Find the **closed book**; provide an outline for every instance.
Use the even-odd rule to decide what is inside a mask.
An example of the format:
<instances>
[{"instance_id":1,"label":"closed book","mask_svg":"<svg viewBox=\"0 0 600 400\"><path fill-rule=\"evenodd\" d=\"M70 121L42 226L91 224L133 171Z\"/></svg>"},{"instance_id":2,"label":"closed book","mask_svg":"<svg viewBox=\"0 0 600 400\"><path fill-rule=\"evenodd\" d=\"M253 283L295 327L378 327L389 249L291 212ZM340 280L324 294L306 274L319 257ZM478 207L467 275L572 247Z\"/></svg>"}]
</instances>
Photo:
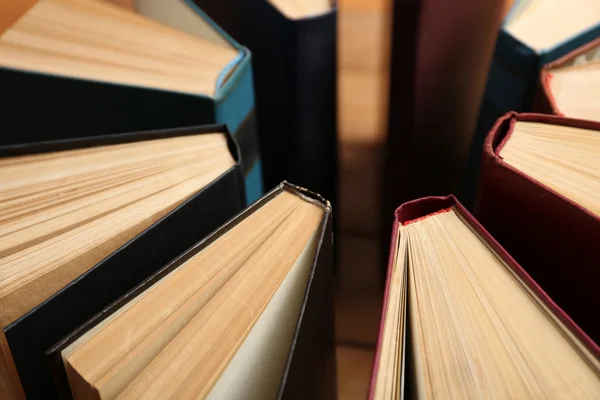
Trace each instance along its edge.
<instances>
[{"instance_id":1,"label":"closed book","mask_svg":"<svg viewBox=\"0 0 600 400\"><path fill-rule=\"evenodd\" d=\"M564 398L595 399L600 391L600 348L543 289L540 285L453 196L437 196L423 198L405 203L396 210L389 259L388 273L379 335L369 395L369 399L436 398L478 399L483 398ZM521 225L511 225L512 232L518 232Z\"/></svg>"},{"instance_id":2,"label":"closed book","mask_svg":"<svg viewBox=\"0 0 600 400\"><path fill-rule=\"evenodd\" d=\"M577 0L573 2L538 1L522 0L516 2L505 20L497 38L493 58L489 72L471 151L464 189L464 200L470 208L473 203L484 139L496 120L509 111L524 112L532 112L539 84L539 74L543 66L560 58L568 53L600 36L600 5L594 0Z\"/></svg>"},{"instance_id":3,"label":"closed book","mask_svg":"<svg viewBox=\"0 0 600 400\"><path fill-rule=\"evenodd\" d=\"M495 37L501 21L502 1L483 2L467 0L452 4L440 1L428 0L424 1L395 2L393 12L388 139L388 193L388 200L393 206L432 193L442 194L456 191L466 160L492 54ZM396 185L397 181L404 181L404 185Z\"/></svg>"},{"instance_id":4,"label":"closed book","mask_svg":"<svg viewBox=\"0 0 600 400\"><path fill-rule=\"evenodd\" d=\"M599 38L578 48L555 61L545 65L540 74L540 86L533 111L541 113L547 113L581 119L600 120L600 100L597 95L600 85L600 38Z\"/></svg>"},{"instance_id":5,"label":"closed book","mask_svg":"<svg viewBox=\"0 0 600 400\"><path fill-rule=\"evenodd\" d=\"M175 23L188 12L204 12L237 41L252 51L253 72L256 95L256 109L265 188L269 189L276 186L284 179L309 188L321 194L335 205L337 152L336 147L336 28L337 8L334 0L314 0L298 2L271 0L177 0L167 4L160 0L136 0L135 7L141 13L169 24Z\"/></svg>"},{"instance_id":6,"label":"closed book","mask_svg":"<svg viewBox=\"0 0 600 400\"><path fill-rule=\"evenodd\" d=\"M168 27L111 4L95 1L42 0L21 11L22 15L0 33L0 107L3 111L1 145L211 124L226 124L240 145L248 202L252 202L262 195L262 176L257 135L251 57L247 48L241 46L203 14L196 14L191 21L181 21L185 26ZM13 9L7 2L0 13Z\"/></svg>"},{"instance_id":7,"label":"closed book","mask_svg":"<svg viewBox=\"0 0 600 400\"><path fill-rule=\"evenodd\" d=\"M157 397L234 399L309 398L335 399L336 377L333 308L333 280L330 206L322 197L299 187L283 183L146 280L72 332L47 351L48 361L53 364L59 397L80 399Z\"/></svg>"},{"instance_id":8,"label":"closed book","mask_svg":"<svg viewBox=\"0 0 600 400\"><path fill-rule=\"evenodd\" d=\"M600 254L597 242L600 232L599 208L596 204L599 192L600 172L598 146L600 123L539 114L520 114L510 113L499 119L486 138L475 210L475 215L486 228L544 290L596 342L600 341L600 323L596 316L600 303L597 293L597 283L600 278L600 271L597 267Z\"/></svg>"},{"instance_id":9,"label":"closed book","mask_svg":"<svg viewBox=\"0 0 600 400\"><path fill-rule=\"evenodd\" d=\"M243 208L245 204L244 180L239 161L239 151L224 125L219 125L101 136L6 146L0 148L0 173L3 177L2 201L2 254L0 260L2 275L0 316L2 323L0 377L0 398L52 398L53 388L50 372L44 360L44 352L68 333L147 278L199 240L213 231Z\"/></svg>"},{"instance_id":10,"label":"closed book","mask_svg":"<svg viewBox=\"0 0 600 400\"><path fill-rule=\"evenodd\" d=\"M500 0L489 1L465 0L451 2L431 0L394 1L392 17L390 83L389 94L387 152L383 217L385 222L398 204L427 195L441 195L458 191L467 161L476 121L504 5ZM389 234L389 224L384 236Z\"/></svg>"}]
</instances>

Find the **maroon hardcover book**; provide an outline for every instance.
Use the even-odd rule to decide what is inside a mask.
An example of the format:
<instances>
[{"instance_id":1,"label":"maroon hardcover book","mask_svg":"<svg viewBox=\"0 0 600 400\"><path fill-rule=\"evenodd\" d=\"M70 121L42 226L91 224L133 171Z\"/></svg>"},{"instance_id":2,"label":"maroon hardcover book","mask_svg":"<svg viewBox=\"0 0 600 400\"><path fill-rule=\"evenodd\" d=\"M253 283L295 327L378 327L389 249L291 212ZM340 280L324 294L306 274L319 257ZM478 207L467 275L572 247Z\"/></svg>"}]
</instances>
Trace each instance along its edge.
<instances>
[{"instance_id":1,"label":"maroon hardcover book","mask_svg":"<svg viewBox=\"0 0 600 400\"><path fill-rule=\"evenodd\" d=\"M504 4L503 0L460 0L454 1L432 0L395 0L394 5L391 37L390 100L389 104L387 198L389 202L385 215L389 216L397 205L409 200L432 194L440 195L457 191L467 159L498 31L500 26ZM396 185L401 180L405 185Z\"/></svg>"},{"instance_id":2,"label":"maroon hardcover book","mask_svg":"<svg viewBox=\"0 0 600 400\"><path fill-rule=\"evenodd\" d=\"M565 312L596 342L600 341L600 297L598 293L600 286L600 221L597 215L506 163L499 154L502 147L509 139L516 121L529 121L588 129L600 131L600 123L541 114L523 114L509 113L497 121L485 140L478 193L475 209L475 216L498 241Z\"/></svg>"},{"instance_id":3,"label":"maroon hardcover book","mask_svg":"<svg viewBox=\"0 0 600 400\"><path fill-rule=\"evenodd\" d=\"M554 96L552 92L552 88L553 70L570 65L579 57L584 55L595 49L600 47L600 38L599 38L576 49L557 60L544 66L540 74L540 84L533 110L540 113L549 113L561 116L569 116L562 113L557 104Z\"/></svg>"},{"instance_id":4,"label":"maroon hardcover book","mask_svg":"<svg viewBox=\"0 0 600 400\"><path fill-rule=\"evenodd\" d=\"M369 395L370 400L374 399L375 391L375 385L381 357L381 349L380 344L382 340L385 320L392 267L394 262L394 250L396 246L397 231L399 226L412 223L437 213L444 212L453 207L502 260L507 264L532 291L549 309L557 317L569 328L596 357L600 357L600 347L574 321L568 313L564 311L544 289L528 271L518 263L484 227L453 195L447 196L436 196L426 197L408 202L400 206L395 212L386 286L378 343L373 365ZM590 320L598 315L591 313ZM514 225L513 229L518 229L519 225Z\"/></svg>"}]
</instances>

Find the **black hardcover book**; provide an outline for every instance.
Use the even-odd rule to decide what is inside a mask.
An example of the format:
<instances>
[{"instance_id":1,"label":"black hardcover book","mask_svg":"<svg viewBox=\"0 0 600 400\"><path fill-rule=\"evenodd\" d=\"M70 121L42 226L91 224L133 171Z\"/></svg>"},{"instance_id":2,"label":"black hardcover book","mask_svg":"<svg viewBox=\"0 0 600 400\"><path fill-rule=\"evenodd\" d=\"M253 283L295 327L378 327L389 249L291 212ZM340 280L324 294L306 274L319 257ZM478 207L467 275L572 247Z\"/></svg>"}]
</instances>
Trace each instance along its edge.
<instances>
[{"instance_id":1,"label":"black hardcover book","mask_svg":"<svg viewBox=\"0 0 600 400\"><path fill-rule=\"evenodd\" d=\"M175 129L102 136L6 146L0 148L0 157L7 157L40 155L48 158L59 152L82 149L93 151L100 146L131 144L142 141L148 143L164 139L182 139L219 133L226 135L229 152L235 161L233 165L185 200L161 218L51 296L22 316L3 328L7 346L3 351L4 357L11 355L23 392L28 399L54 399L53 381L49 367L45 360L45 351L70 332L156 272L199 240L212 232L242 209L246 203L243 172L240 165L241 159L237 145L229 134L225 125L210 125ZM13 387L13 394L18 393L21 388ZM8 364L10 377L16 379ZM10 394L4 393L2 398L10 398ZM174 155L166 159L171 164ZM115 225L122 222L115 220Z\"/></svg>"},{"instance_id":2,"label":"black hardcover book","mask_svg":"<svg viewBox=\"0 0 600 400\"><path fill-rule=\"evenodd\" d=\"M334 0L306 2L296 9L286 9L276 1L256 0L177 0L169 3L169 7L157 5L163 0L135 0L136 10L140 13L165 23L174 25L184 17L185 9L203 11L236 40L252 52L259 138L262 156L264 183L266 189L271 189L285 179L320 193L336 206L336 172L337 160L336 137L336 50L337 8Z\"/></svg>"},{"instance_id":3,"label":"black hardcover book","mask_svg":"<svg viewBox=\"0 0 600 400\"><path fill-rule=\"evenodd\" d=\"M234 354L207 394L214 398L267 398L304 399L313 398L334 399L336 395L336 374L334 329L331 207L322 197L306 190L284 182L272 191L183 254L69 334L46 352L47 360L53 367L56 388L60 399L81 398L104 398L108 389L90 382L83 384L93 395L72 392L73 388L81 390L77 380L87 376L82 370L68 377L65 368L78 368L67 359L81 348L81 343L107 327L111 333L115 323L128 323L132 330L128 330L128 360L135 356L140 345L135 339L140 330L123 315L134 315L158 300L158 306L148 309L154 315L167 312L170 326L181 324L181 331L157 352L152 362L170 352L174 344L182 335L189 350L183 357L193 357L197 352L193 345L195 339L189 328L196 323L196 319L183 323L173 316L181 309L188 307L189 299L175 311L171 309L173 299L160 297L168 281L175 288L175 279L195 268L197 278L210 273L210 265L190 264L230 235L254 223L255 213L272 214L274 202L281 205L282 195L288 196L288 201L303 203L300 207L320 209L319 216L313 218L315 224L303 237L310 237L254 324L235 350ZM224 295L221 300L235 297L237 302L243 299L242 315L253 306L252 300L241 297L244 290L237 278L248 281L253 275L243 264L218 291L206 306L214 311L214 300L233 286L237 296ZM152 391L153 396L181 396L181 392L166 394L164 387L154 387L138 382L141 378L137 376L136 381L117 390L112 387L109 397L118 393L131 395L132 386ZM182 379L183 390L187 390L212 368L205 368L202 360L195 374ZM244 262L252 264L252 257L262 254L258 270L270 268L261 249ZM224 328L224 334L217 339L217 347L235 327L233 322ZM154 335L164 327L158 324L153 328L145 321L147 333ZM112 350L100 345L102 358L110 358ZM289 221L300 215L297 208L282 219ZM185 368L176 367L175 380L186 374ZM194 285L194 280L179 278L184 284L183 291L188 290L185 286ZM246 230L244 235L262 235L257 230L250 232ZM136 367L125 366L125 374L138 367L135 361ZM164 378L152 376L151 382L155 383ZM259 291L269 284L262 280ZM117 380L122 385L123 377L117 373ZM200 347L207 347L206 341L200 341ZM213 334L212 325L204 329ZM141 371L146 372L154 364L150 364ZM201 307L194 319L204 311ZM285 232L279 226L275 232ZM266 235L270 241L274 235ZM221 273L222 267L214 267ZM145 335L145 344L150 343ZM114 335L109 341L117 339Z\"/></svg>"}]
</instances>

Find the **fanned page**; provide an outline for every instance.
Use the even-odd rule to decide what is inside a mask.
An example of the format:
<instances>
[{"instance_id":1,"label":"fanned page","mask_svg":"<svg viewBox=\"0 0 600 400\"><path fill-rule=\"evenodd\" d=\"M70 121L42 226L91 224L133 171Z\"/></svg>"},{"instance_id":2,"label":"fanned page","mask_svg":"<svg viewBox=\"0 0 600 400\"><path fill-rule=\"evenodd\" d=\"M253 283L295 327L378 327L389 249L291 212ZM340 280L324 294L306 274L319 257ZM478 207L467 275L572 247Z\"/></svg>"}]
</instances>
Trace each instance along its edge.
<instances>
[{"instance_id":1,"label":"fanned page","mask_svg":"<svg viewBox=\"0 0 600 400\"><path fill-rule=\"evenodd\" d=\"M290 20L296 20L318 16L327 12L333 8L333 0L266 0L271 4Z\"/></svg>"},{"instance_id":2,"label":"fanned page","mask_svg":"<svg viewBox=\"0 0 600 400\"><path fill-rule=\"evenodd\" d=\"M512 129L505 140L505 144L499 149L499 155L506 163L590 211L600 217L600 131L534 122L516 121Z\"/></svg>"},{"instance_id":3,"label":"fanned page","mask_svg":"<svg viewBox=\"0 0 600 400\"><path fill-rule=\"evenodd\" d=\"M388 296L384 329L373 399L394 399L404 397L402 376L394 372L403 366L397 362L406 357L405 362L412 374L405 379L410 382L410 395L422 399L478 399L485 398L540 399L544 398L597 399L600 392L600 363L502 259L476 232L456 208L452 207L413 221L405 222L399 229L399 244L388 295L400 293L400 308L407 301L406 321L410 350L402 351L403 335L396 328L398 301ZM401 285L405 278L408 282L407 290Z\"/></svg>"},{"instance_id":4,"label":"fanned page","mask_svg":"<svg viewBox=\"0 0 600 400\"><path fill-rule=\"evenodd\" d=\"M509 15L504 27L511 34L538 52L552 48L595 26L600 24L600 2L596 0L523 0L516 2L516 7Z\"/></svg>"},{"instance_id":5,"label":"fanned page","mask_svg":"<svg viewBox=\"0 0 600 400\"><path fill-rule=\"evenodd\" d=\"M247 391L241 398L274 398L278 390L310 269L313 261L324 214L324 207L294 193L283 191L158 282L146 290L64 350L63 355L74 399L193 398L223 398L227 393Z\"/></svg>"},{"instance_id":6,"label":"fanned page","mask_svg":"<svg viewBox=\"0 0 600 400\"><path fill-rule=\"evenodd\" d=\"M213 181L235 165L225 135L214 133L154 140L0 159L0 289L0 327L6 326L42 302ZM2 366L13 372L13 385L20 387L10 353L3 352ZM0 344L6 347L6 337L0 334Z\"/></svg>"},{"instance_id":7,"label":"fanned page","mask_svg":"<svg viewBox=\"0 0 600 400\"><path fill-rule=\"evenodd\" d=\"M225 68L236 59L239 52L230 45L200 38L162 25L114 5L94 0L41 0L33 5L29 10L0 35L0 66L8 68L82 79L165 90L183 93L212 96L215 92L219 78Z\"/></svg>"},{"instance_id":8,"label":"fanned page","mask_svg":"<svg viewBox=\"0 0 600 400\"><path fill-rule=\"evenodd\" d=\"M600 97L598 94L600 91L600 45L575 58L572 62L565 66L549 70L547 74L547 85L551 96L559 112L567 117L600 121Z\"/></svg>"}]
</instances>

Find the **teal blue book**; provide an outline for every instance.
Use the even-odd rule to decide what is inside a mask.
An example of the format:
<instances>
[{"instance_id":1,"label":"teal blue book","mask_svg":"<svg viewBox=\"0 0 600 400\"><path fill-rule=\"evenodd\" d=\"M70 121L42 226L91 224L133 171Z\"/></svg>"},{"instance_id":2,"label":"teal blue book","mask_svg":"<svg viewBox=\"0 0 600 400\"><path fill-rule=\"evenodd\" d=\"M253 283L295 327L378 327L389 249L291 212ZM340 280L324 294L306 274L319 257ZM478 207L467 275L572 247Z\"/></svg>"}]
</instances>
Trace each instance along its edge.
<instances>
[{"instance_id":1,"label":"teal blue book","mask_svg":"<svg viewBox=\"0 0 600 400\"><path fill-rule=\"evenodd\" d=\"M183 19L175 21L161 21L160 14L152 10L144 10L134 13L111 4L84 1L42 0L30 8L0 35L0 108L2 112L1 145L25 144L45 141L212 124L224 124L240 146L242 168L245 178L247 203L252 203L263 195L261 160L257 135L251 51L239 44L196 7ZM163 2L168 6L177 2Z\"/></svg>"},{"instance_id":2,"label":"teal blue book","mask_svg":"<svg viewBox=\"0 0 600 400\"><path fill-rule=\"evenodd\" d=\"M507 16L498 35L474 137L461 201L468 206L472 205L481 157L484 139L498 118L511 111L522 112L529 112L533 110L539 83L539 74L542 67L600 36L600 0L549 1L545 0L517 0Z\"/></svg>"}]
</instances>

